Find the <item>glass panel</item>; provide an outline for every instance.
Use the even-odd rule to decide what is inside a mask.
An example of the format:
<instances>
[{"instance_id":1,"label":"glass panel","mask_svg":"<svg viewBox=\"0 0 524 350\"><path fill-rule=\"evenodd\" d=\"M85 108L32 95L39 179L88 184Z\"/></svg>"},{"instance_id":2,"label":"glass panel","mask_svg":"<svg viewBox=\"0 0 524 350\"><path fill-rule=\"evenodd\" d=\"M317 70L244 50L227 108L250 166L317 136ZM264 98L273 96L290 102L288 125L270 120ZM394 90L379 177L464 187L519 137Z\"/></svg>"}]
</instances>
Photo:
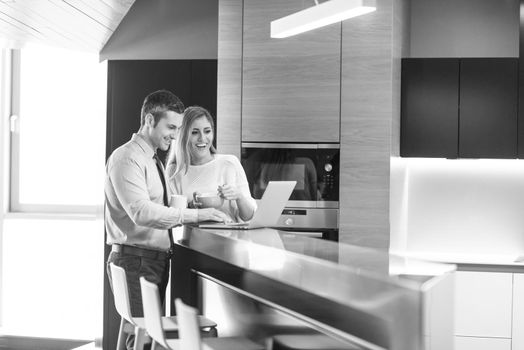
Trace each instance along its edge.
<instances>
[{"instance_id":1,"label":"glass panel","mask_svg":"<svg viewBox=\"0 0 524 350\"><path fill-rule=\"evenodd\" d=\"M104 261L102 245L104 232L102 220L82 221L78 220L38 220L10 219L4 221L3 248L0 250L3 268L3 302L0 306L3 316L2 332L6 334L52 338L77 339L92 340L102 335L103 293L103 277Z\"/></svg>"},{"instance_id":2,"label":"glass panel","mask_svg":"<svg viewBox=\"0 0 524 350\"><path fill-rule=\"evenodd\" d=\"M102 205L103 198L106 104L106 63L98 63L99 55L46 47L30 47L21 51L20 86L20 103L19 196L20 204L85 205Z\"/></svg>"},{"instance_id":3,"label":"glass panel","mask_svg":"<svg viewBox=\"0 0 524 350\"><path fill-rule=\"evenodd\" d=\"M289 200L301 200L316 201L319 196L317 193L317 173L315 165L316 157L316 150L300 149L258 148L246 148L242 150L242 164L246 172L251 192L255 199L260 199L269 181L285 181L294 180L298 182Z\"/></svg>"}]
</instances>

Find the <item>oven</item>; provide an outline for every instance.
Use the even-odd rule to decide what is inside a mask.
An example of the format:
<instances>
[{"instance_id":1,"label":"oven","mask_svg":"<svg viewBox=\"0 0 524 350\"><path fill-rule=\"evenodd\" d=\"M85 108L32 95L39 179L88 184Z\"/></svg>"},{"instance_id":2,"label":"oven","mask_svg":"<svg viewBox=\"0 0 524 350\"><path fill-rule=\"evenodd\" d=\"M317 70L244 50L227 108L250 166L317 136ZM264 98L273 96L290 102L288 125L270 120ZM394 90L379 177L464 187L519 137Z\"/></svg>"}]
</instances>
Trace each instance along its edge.
<instances>
[{"instance_id":1,"label":"oven","mask_svg":"<svg viewBox=\"0 0 524 350\"><path fill-rule=\"evenodd\" d=\"M242 143L241 162L245 170L252 195L256 199L260 199L269 181L280 181L295 180L297 184L278 222L277 227L290 231L302 232L306 235L313 236L321 236L326 239L338 240L339 192L339 174L340 144L299 143L270 143L246 142Z\"/></svg>"}]
</instances>

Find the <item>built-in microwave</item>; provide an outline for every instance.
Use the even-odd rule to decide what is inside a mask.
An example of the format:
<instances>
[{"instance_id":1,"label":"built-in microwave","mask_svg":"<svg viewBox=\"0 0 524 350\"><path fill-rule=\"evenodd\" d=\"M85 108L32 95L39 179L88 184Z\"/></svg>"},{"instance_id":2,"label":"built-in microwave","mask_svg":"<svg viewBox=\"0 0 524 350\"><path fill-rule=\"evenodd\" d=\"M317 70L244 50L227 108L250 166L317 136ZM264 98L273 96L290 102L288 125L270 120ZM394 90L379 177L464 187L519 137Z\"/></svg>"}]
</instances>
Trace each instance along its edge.
<instances>
[{"instance_id":1,"label":"built-in microwave","mask_svg":"<svg viewBox=\"0 0 524 350\"><path fill-rule=\"evenodd\" d=\"M241 153L241 162L246 173L251 192L255 199L260 199L269 181L282 181L293 180L297 182L279 222L279 226L289 228L326 229L338 229L339 187L339 176L340 144L299 143L273 143L243 142Z\"/></svg>"}]
</instances>

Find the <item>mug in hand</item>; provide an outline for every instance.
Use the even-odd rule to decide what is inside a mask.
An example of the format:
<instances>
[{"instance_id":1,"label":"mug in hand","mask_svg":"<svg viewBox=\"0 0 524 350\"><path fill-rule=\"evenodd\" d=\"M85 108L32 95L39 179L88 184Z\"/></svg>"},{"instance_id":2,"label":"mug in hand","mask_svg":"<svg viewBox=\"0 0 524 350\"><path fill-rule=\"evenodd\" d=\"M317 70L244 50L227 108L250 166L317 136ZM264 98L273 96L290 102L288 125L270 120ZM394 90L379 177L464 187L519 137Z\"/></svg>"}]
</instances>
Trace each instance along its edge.
<instances>
[{"instance_id":1,"label":"mug in hand","mask_svg":"<svg viewBox=\"0 0 524 350\"><path fill-rule=\"evenodd\" d=\"M170 207L177 208L186 208L187 206L187 197L184 195L180 195L174 194L176 195L171 195L170 203Z\"/></svg>"},{"instance_id":2,"label":"mug in hand","mask_svg":"<svg viewBox=\"0 0 524 350\"><path fill-rule=\"evenodd\" d=\"M225 200L221 197L215 192L206 192L196 196L197 201L201 203L201 207L204 208L218 208L222 206L224 201Z\"/></svg>"}]
</instances>

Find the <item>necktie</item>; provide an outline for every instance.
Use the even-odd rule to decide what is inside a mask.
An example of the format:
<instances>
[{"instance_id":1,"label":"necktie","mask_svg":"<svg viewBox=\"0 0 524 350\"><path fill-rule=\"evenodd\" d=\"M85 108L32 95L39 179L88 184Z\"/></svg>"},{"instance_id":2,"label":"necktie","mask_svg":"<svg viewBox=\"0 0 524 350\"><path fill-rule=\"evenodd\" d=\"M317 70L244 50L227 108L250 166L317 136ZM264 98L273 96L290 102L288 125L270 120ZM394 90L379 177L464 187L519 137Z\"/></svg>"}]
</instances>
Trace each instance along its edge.
<instances>
[{"instance_id":1,"label":"necktie","mask_svg":"<svg viewBox=\"0 0 524 350\"><path fill-rule=\"evenodd\" d=\"M155 160L157 169L162 183L163 189L163 201L165 206L169 206L167 194L167 191L165 177L164 173L163 166L160 159L156 153L155 153L153 157ZM170 251L172 251L174 243L172 232L172 229L168 229L168 231L170 242Z\"/></svg>"}]
</instances>

